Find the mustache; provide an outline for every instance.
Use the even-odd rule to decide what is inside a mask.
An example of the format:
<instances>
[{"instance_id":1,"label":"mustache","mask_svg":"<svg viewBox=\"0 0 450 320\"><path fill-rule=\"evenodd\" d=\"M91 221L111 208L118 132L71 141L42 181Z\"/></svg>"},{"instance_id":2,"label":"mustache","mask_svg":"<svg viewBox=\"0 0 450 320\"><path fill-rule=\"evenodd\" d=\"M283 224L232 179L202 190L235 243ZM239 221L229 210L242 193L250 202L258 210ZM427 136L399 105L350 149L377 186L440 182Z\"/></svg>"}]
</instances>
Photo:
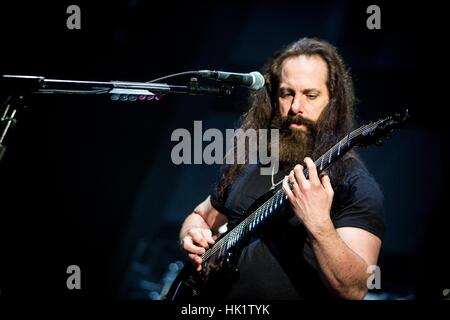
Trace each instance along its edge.
<instances>
[{"instance_id":1,"label":"mustache","mask_svg":"<svg viewBox=\"0 0 450 320\"><path fill-rule=\"evenodd\" d=\"M282 129L288 129L291 124L303 125L308 128L311 132L316 132L317 130L317 126L316 122L305 118L300 115L294 115L296 116L288 115L285 117L281 118L281 122L280 127Z\"/></svg>"}]
</instances>

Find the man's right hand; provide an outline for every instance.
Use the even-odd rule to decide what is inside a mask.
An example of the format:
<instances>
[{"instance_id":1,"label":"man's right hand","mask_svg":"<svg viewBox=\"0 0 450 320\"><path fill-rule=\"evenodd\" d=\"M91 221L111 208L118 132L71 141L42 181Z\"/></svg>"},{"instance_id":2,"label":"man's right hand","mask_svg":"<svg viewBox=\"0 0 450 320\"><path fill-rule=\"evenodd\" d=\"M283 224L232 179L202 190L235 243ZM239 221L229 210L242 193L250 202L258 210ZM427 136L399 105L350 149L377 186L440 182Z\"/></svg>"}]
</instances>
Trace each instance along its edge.
<instances>
[{"instance_id":1,"label":"man's right hand","mask_svg":"<svg viewBox=\"0 0 450 320\"><path fill-rule=\"evenodd\" d=\"M185 251L189 259L195 266L197 271L201 271L202 267L202 260L201 255L205 253L208 248L216 242L213 238L211 230L209 229L198 227L193 227L188 230L186 234L180 241L181 248Z\"/></svg>"}]
</instances>

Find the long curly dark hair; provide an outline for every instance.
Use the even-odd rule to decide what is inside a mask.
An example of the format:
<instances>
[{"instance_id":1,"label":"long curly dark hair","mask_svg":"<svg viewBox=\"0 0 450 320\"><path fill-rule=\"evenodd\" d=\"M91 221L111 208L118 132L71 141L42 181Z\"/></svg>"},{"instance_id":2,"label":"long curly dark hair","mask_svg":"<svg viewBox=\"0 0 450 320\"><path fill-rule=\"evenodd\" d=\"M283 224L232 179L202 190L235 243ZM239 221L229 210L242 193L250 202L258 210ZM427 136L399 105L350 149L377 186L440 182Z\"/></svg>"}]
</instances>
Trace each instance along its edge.
<instances>
[{"instance_id":1,"label":"long curly dark hair","mask_svg":"<svg viewBox=\"0 0 450 320\"><path fill-rule=\"evenodd\" d=\"M266 63L262 70L265 80L265 87L249 96L249 110L241 116L239 128L244 130L251 129L268 129L278 109L277 105L278 97L277 97L283 63L286 59L304 55L309 56L318 55L326 62L328 71L327 87L329 92L330 99L329 103L320 116L317 122L317 130L311 158L315 160L335 144L354 127L354 107L355 99L352 79L336 48L326 41L315 38L302 38L279 51ZM216 192L219 201L224 201L227 188L231 186L246 164L224 164L221 169L219 178L216 184ZM333 185L338 185L345 175L346 169L345 161L341 159L327 170ZM346 156L356 157L356 153L350 153ZM298 159L299 163L304 159Z\"/></svg>"}]
</instances>

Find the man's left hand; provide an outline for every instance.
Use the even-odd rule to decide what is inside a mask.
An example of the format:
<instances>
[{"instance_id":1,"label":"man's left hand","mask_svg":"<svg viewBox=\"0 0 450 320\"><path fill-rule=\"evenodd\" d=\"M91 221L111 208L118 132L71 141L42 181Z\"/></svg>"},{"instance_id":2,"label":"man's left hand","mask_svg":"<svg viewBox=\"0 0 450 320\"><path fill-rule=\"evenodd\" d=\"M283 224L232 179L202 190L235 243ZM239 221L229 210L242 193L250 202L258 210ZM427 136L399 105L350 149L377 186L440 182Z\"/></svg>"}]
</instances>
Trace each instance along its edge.
<instances>
[{"instance_id":1,"label":"man's left hand","mask_svg":"<svg viewBox=\"0 0 450 320\"><path fill-rule=\"evenodd\" d=\"M297 217L302 221L309 231L315 230L326 224L330 223L330 211L334 193L328 175L324 174L319 177L316 167L311 158L307 157L304 161L308 170L309 179L307 179L303 173L303 165L297 164L288 176L286 176L283 182L283 189L287 196ZM288 183L291 182L292 190Z\"/></svg>"}]
</instances>

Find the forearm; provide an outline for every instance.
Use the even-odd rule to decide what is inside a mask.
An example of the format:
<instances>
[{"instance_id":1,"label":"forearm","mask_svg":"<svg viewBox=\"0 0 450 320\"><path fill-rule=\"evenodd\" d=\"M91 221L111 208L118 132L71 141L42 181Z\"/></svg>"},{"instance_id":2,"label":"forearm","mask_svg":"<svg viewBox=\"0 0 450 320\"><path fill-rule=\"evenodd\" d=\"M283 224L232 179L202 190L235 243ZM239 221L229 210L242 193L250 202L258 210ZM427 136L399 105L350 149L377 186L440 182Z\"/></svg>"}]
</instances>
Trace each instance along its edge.
<instances>
[{"instance_id":1,"label":"forearm","mask_svg":"<svg viewBox=\"0 0 450 320\"><path fill-rule=\"evenodd\" d=\"M317 260L322 277L330 289L339 296L346 299L362 299L365 295L367 291L367 263L357 254L350 248L346 244L341 238L332 224L330 219L319 226L307 228L310 238L313 251Z\"/></svg>"}]
</instances>

